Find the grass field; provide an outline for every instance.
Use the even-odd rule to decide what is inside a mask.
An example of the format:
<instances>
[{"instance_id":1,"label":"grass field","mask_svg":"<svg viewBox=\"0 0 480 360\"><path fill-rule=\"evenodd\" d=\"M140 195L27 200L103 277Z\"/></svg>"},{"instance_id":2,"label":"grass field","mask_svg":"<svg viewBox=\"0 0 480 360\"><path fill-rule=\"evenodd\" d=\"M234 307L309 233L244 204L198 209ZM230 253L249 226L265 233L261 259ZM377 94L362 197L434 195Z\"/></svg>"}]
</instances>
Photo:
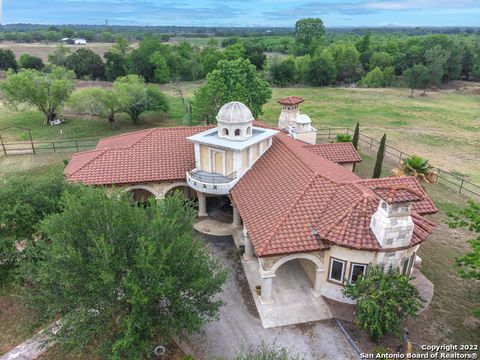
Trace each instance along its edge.
<instances>
[{"instance_id":1,"label":"grass field","mask_svg":"<svg viewBox=\"0 0 480 360\"><path fill-rule=\"evenodd\" d=\"M430 159L431 163L438 167L465 177L474 182L480 184L480 95L463 95L453 90L429 92L427 97L408 98L408 89L350 89L328 88L286 88L273 90L273 98L264 108L263 120L272 124L276 124L281 106L275 102L280 98L291 95L302 96L306 101L301 106L301 112L308 114L317 128L340 127L349 127L353 129L356 123L360 122L362 131L378 139L386 132L388 143L408 153L415 153Z\"/></svg>"}]
</instances>

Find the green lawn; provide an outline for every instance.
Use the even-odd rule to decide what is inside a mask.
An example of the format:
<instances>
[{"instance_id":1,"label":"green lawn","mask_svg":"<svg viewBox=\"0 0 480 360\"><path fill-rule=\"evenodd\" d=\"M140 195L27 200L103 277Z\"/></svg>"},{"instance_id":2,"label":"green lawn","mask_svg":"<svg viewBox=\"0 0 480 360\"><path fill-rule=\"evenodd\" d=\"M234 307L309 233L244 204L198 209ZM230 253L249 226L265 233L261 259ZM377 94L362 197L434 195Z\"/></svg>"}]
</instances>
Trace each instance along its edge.
<instances>
[{"instance_id":1,"label":"green lawn","mask_svg":"<svg viewBox=\"0 0 480 360\"><path fill-rule=\"evenodd\" d=\"M169 114L153 112L146 113L142 115L137 125L134 125L130 118L124 114L117 115L117 130L111 130L108 121L104 119L94 118L83 118L76 115L65 114L66 123L58 126L43 125L43 115L36 111L29 109L25 109L14 111L4 106L0 107L0 129L15 126L31 129L33 140L39 141L44 140L63 140L93 138L95 139L112 135L154 127L165 127L183 125L186 112L182 101L180 97L167 95L170 106L170 110ZM0 130L2 137L5 142L12 141L29 141L28 131L20 129L11 128L4 130Z\"/></svg>"},{"instance_id":2,"label":"green lawn","mask_svg":"<svg viewBox=\"0 0 480 360\"><path fill-rule=\"evenodd\" d=\"M306 100L300 107L302 112L310 116L315 126L319 128L338 127L354 127L358 121L364 132L378 139L387 132L388 143L408 153L415 153L430 159L433 164L441 168L464 176L472 181L480 184L480 167L477 162L480 157L480 95L463 95L451 90L444 90L436 92L429 92L427 97L408 98L409 90L405 89L352 89L330 88L274 88L272 100L264 107L263 120L272 124L276 124L280 111L280 106L275 102L280 98L291 95L300 96Z\"/></svg>"}]
</instances>

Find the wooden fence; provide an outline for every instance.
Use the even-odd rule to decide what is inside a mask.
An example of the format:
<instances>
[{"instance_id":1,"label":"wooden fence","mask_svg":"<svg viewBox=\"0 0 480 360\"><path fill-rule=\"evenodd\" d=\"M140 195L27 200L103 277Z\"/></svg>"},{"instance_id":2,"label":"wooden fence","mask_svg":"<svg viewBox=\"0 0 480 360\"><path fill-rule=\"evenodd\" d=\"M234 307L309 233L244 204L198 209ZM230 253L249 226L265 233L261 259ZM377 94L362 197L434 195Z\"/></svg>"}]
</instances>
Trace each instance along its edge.
<instances>
[{"instance_id":1,"label":"wooden fence","mask_svg":"<svg viewBox=\"0 0 480 360\"><path fill-rule=\"evenodd\" d=\"M480 201L480 186L459 176L437 167L433 167L438 176L437 183L442 183L459 193L464 195L473 200ZM329 128L327 129L319 129L317 133L317 138L320 140L326 140L335 139L337 134L349 134L353 136L354 132L351 128ZM400 164L402 160L412 155L411 154L389 145L388 146L388 140L385 149L385 157L388 157ZM360 133L359 140L359 147L367 150L378 151L380 141L369 136L363 133Z\"/></svg>"},{"instance_id":2,"label":"wooden fence","mask_svg":"<svg viewBox=\"0 0 480 360\"><path fill-rule=\"evenodd\" d=\"M29 155L40 154L68 152L75 152L87 150L95 148L99 140L100 139L80 139L78 140L69 140L47 141L39 141L9 142L0 141L0 156Z\"/></svg>"},{"instance_id":3,"label":"wooden fence","mask_svg":"<svg viewBox=\"0 0 480 360\"><path fill-rule=\"evenodd\" d=\"M0 136L0 156L26 155L84 151L95 148L100 139L83 139L71 140L43 141L3 142ZM457 192L475 200L480 201L480 186L456 175L437 167L434 168L438 175L437 183L441 183L446 185ZM326 129L318 129L317 136L319 140L326 140L334 139L337 134L348 134L353 135L354 131L349 128L328 128ZM378 151L380 141L360 132L359 143L360 148L373 151ZM405 158L411 155L390 145L387 143L385 147L385 156L399 163Z\"/></svg>"}]
</instances>

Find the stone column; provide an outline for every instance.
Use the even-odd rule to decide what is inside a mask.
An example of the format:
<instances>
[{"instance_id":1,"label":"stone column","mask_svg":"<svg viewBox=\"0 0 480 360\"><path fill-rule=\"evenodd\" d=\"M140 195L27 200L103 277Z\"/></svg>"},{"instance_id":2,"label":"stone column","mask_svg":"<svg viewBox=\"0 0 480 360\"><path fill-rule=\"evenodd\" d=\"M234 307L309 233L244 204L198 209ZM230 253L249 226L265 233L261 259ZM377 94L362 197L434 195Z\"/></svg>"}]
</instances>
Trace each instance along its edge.
<instances>
[{"instance_id":1,"label":"stone column","mask_svg":"<svg viewBox=\"0 0 480 360\"><path fill-rule=\"evenodd\" d=\"M314 282L313 286L312 291L314 297L320 297L321 295L321 283L323 275L324 270L322 269L316 269L315 273Z\"/></svg>"},{"instance_id":2,"label":"stone column","mask_svg":"<svg viewBox=\"0 0 480 360\"><path fill-rule=\"evenodd\" d=\"M254 250L252 242L248 234L244 230L245 247L244 260L248 261L254 259Z\"/></svg>"},{"instance_id":3,"label":"stone column","mask_svg":"<svg viewBox=\"0 0 480 360\"><path fill-rule=\"evenodd\" d=\"M183 189L183 194L185 199L188 200L189 200L189 190L190 188L186 186L184 186Z\"/></svg>"},{"instance_id":4,"label":"stone column","mask_svg":"<svg viewBox=\"0 0 480 360\"><path fill-rule=\"evenodd\" d=\"M273 279L276 275L271 275L267 276L263 275L265 276L262 276L262 283L261 288L260 303L263 305L273 304L272 295L272 285Z\"/></svg>"},{"instance_id":5,"label":"stone column","mask_svg":"<svg viewBox=\"0 0 480 360\"><path fill-rule=\"evenodd\" d=\"M198 204L199 208L198 215L200 217L206 217L208 216L206 204L206 197L204 193L198 192Z\"/></svg>"},{"instance_id":6,"label":"stone column","mask_svg":"<svg viewBox=\"0 0 480 360\"><path fill-rule=\"evenodd\" d=\"M233 226L236 227L240 227L241 225L241 220L239 212L236 206L234 205L232 205L233 209Z\"/></svg>"}]
</instances>

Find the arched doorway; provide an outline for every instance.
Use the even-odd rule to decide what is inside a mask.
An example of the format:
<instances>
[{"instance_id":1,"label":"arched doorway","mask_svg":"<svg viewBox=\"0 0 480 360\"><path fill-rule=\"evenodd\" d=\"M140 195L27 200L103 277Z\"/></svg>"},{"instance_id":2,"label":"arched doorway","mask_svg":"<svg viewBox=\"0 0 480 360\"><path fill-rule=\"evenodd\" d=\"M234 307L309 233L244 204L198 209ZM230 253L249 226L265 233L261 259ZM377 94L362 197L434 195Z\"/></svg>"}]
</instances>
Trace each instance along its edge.
<instances>
[{"instance_id":1,"label":"arched doorway","mask_svg":"<svg viewBox=\"0 0 480 360\"><path fill-rule=\"evenodd\" d=\"M158 199L163 197L153 189L148 186L142 185L136 185L134 186L130 186L124 189L123 192L127 192L131 194L134 203L140 206L147 206L149 199Z\"/></svg>"},{"instance_id":2,"label":"arched doorway","mask_svg":"<svg viewBox=\"0 0 480 360\"><path fill-rule=\"evenodd\" d=\"M266 271L261 269L262 286L261 293L261 299L264 304L276 303L287 306L296 297L302 297L317 298L321 296L320 290L324 268L320 259L316 255L305 253L300 254L293 254L282 257L273 264L270 269Z\"/></svg>"},{"instance_id":3,"label":"arched doorway","mask_svg":"<svg viewBox=\"0 0 480 360\"><path fill-rule=\"evenodd\" d=\"M197 195L196 191L195 191L189 187L187 183L177 183L171 185L164 190L163 195L165 197L172 196L177 193L182 193L185 199L188 200L193 199L197 197Z\"/></svg>"}]
</instances>

